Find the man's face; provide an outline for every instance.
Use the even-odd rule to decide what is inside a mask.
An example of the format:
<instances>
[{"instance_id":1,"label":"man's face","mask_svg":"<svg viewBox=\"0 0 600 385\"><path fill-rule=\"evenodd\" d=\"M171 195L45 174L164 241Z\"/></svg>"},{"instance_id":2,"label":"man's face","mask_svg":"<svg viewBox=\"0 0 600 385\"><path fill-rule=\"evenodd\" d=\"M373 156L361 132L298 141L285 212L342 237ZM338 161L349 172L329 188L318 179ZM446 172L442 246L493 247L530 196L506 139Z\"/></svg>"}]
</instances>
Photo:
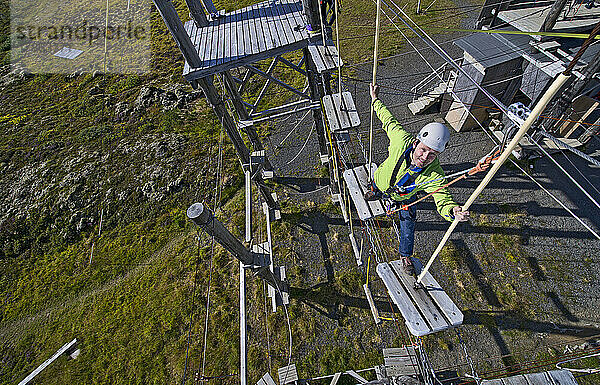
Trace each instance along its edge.
<instances>
[{"instance_id":1,"label":"man's face","mask_svg":"<svg viewBox=\"0 0 600 385\"><path fill-rule=\"evenodd\" d=\"M413 152L412 160L415 165L420 168L424 168L425 167L435 160L439 152L430 148L422 143L423 142L418 142Z\"/></svg>"}]
</instances>

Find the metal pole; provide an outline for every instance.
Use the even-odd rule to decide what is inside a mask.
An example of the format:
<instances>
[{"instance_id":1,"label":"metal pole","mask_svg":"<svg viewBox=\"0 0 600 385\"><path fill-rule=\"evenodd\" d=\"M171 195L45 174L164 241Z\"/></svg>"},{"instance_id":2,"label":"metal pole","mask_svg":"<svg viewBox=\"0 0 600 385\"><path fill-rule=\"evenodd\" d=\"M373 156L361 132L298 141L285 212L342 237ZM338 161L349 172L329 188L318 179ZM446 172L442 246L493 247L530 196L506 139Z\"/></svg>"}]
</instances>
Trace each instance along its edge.
<instances>
[{"instance_id":1,"label":"metal pole","mask_svg":"<svg viewBox=\"0 0 600 385\"><path fill-rule=\"evenodd\" d=\"M248 250L236 237L231 234L219 220L215 218L211 210L200 203L193 203L187 210L187 216L193 223L201 227L210 235L215 237L216 241L246 266L254 266L255 258L256 254ZM258 267L253 267L257 276L264 280L274 287L283 288L281 281L274 276L267 265Z\"/></svg>"},{"instance_id":2,"label":"metal pole","mask_svg":"<svg viewBox=\"0 0 600 385\"><path fill-rule=\"evenodd\" d=\"M240 374L240 385L247 385L247 354L246 350L247 340L246 315L245 275L244 265L240 261L240 280L239 284L240 308Z\"/></svg>"}]
</instances>

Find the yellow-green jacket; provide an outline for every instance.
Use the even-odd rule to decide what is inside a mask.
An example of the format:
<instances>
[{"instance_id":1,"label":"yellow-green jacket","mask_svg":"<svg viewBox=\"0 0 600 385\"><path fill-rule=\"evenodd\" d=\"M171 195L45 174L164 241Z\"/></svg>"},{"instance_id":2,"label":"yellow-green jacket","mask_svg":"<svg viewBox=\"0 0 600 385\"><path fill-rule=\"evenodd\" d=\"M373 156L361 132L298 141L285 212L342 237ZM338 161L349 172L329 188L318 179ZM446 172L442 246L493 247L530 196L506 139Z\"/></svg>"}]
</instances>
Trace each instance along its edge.
<instances>
[{"instance_id":1,"label":"yellow-green jacket","mask_svg":"<svg viewBox=\"0 0 600 385\"><path fill-rule=\"evenodd\" d=\"M412 135L402 128L402 126L393 116L384 104L377 98L373 103L374 110L382 123L384 129L390 141L388 149L389 156L377 169L374 174L374 180L378 189L385 193L390 186L390 179L397 163L409 146L416 140ZM446 183L445 180L440 178L446 177L437 158L423 170L415 179L416 188L412 191L404 195L400 195L394 192L390 195L392 199L398 201L406 200L414 195L419 191L424 191L429 193L438 189ZM453 199L447 188L444 188L433 194L438 213L447 220L453 221L452 208L459 205ZM402 177L406 173L409 166L406 162L402 162L393 184L395 185ZM441 179L436 181L421 186L421 184L436 179Z\"/></svg>"}]
</instances>

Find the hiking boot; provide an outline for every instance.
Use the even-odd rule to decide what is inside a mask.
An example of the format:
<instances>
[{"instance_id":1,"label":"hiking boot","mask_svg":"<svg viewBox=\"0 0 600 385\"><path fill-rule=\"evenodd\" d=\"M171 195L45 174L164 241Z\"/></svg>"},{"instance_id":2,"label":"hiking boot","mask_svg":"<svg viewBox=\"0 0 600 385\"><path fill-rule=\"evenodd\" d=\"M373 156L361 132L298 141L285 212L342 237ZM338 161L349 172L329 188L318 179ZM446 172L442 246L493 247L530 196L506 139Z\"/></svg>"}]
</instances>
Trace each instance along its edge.
<instances>
[{"instance_id":1,"label":"hiking boot","mask_svg":"<svg viewBox=\"0 0 600 385\"><path fill-rule=\"evenodd\" d=\"M379 199L374 191L370 190L366 192L365 191L363 198L364 196L365 201L374 201Z\"/></svg>"},{"instance_id":2,"label":"hiking boot","mask_svg":"<svg viewBox=\"0 0 600 385\"><path fill-rule=\"evenodd\" d=\"M410 257L403 257L405 256L401 257L401 262L402 268L404 272L405 273L412 276L415 275L415 269Z\"/></svg>"}]
</instances>

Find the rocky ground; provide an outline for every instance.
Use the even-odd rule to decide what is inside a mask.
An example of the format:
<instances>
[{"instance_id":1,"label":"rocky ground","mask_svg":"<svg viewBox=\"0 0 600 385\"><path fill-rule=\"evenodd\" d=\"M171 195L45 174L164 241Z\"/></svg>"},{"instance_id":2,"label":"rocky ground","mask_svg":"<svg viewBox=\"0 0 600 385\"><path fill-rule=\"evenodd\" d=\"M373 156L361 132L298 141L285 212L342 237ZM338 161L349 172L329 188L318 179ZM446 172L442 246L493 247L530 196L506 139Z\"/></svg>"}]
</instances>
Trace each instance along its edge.
<instances>
[{"instance_id":1,"label":"rocky ground","mask_svg":"<svg viewBox=\"0 0 600 385\"><path fill-rule=\"evenodd\" d=\"M460 328L467 349L481 373L494 369L513 370L526 367L525 361L551 357L577 349L589 349L599 342L600 326L598 274L600 269L596 255L600 247L598 240L554 200L514 166L506 164L471 208L472 218L469 223L460 225L451 238L450 245L433 266L433 274L465 314L464 326ZM270 139L269 155L285 188L280 193L284 200L311 207L328 201L327 180L320 178L322 170L318 160L318 143L310 125L311 117L296 117L281 123ZM302 265L306 280L316 287L337 281L356 266L347 236L349 230L339 212L328 214L308 211L294 228L294 236L298 239L291 247L298 256L292 263ZM377 74L383 88L381 98L409 131L416 133L424 123L443 116L435 113L414 117L407 108L410 87L423 77L424 64L415 52L402 52L395 58L382 60ZM354 291L335 300L320 302L321 310L313 312L326 331L343 318L354 332L360 331L363 344L377 348L395 346L406 339L391 322L376 330L363 324L372 320L360 286L354 286ZM596 231L600 228L599 209L588 199L547 159L542 158L523 165L533 177ZM439 157L445 171L450 173L468 168L494 147L486 133L479 131L454 133L449 148ZM436 212L432 200L419 205L415 252L424 262L431 254L449 225ZM361 160L359 142L368 145L369 100L367 85L370 78L370 64L354 68L345 86L353 95L363 124L350 146ZM465 371L465 358L454 332L444 332L426 340L434 358L434 366L440 370L458 365ZM598 169L572 154L555 153L554 157L597 199L600 180ZM455 185L450 189L458 202L464 202L482 178L476 177ZM376 128L374 159L378 164L386 158L387 139L380 128ZM371 287L378 303L386 307L387 295L381 282L371 268ZM388 226L381 231L383 242L397 243ZM585 150L590 153L600 148L600 142L594 137ZM449 42L443 45L456 59L462 53ZM364 230L356 219L353 231L359 239ZM420 43L417 48L430 59L435 55ZM321 343L335 345L339 339L324 336ZM367 264L358 269L364 283ZM298 349L298 361L302 361L303 349ZM438 59L433 59L435 68L442 62Z\"/></svg>"}]
</instances>

